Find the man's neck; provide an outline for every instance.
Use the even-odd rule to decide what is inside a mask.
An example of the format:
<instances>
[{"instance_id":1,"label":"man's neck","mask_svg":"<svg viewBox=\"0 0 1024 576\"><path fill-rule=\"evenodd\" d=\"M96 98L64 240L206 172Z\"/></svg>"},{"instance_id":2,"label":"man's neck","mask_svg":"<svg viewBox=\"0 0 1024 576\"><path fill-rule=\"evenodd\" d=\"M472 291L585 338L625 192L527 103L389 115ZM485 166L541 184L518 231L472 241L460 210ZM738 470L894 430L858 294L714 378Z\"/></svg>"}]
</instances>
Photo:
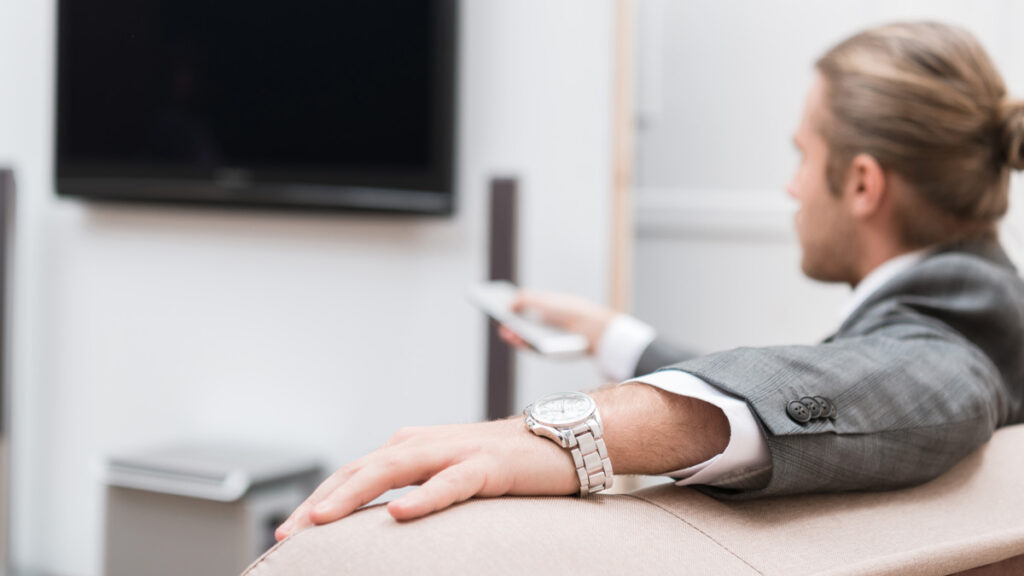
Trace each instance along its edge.
<instances>
[{"instance_id":1,"label":"man's neck","mask_svg":"<svg viewBox=\"0 0 1024 576\"><path fill-rule=\"evenodd\" d=\"M855 284L851 283L853 291L841 311L840 318L841 322L846 320L857 308L891 279L917 263L929 254L934 248L926 248L915 250L909 250L893 256L876 266Z\"/></svg>"},{"instance_id":2,"label":"man's neck","mask_svg":"<svg viewBox=\"0 0 1024 576\"><path fill-rule=\"evenodd\" d=\"M912 248L895 241L894 235L888 230L880 231L876 230L861 242L854 277L848 282L854 290L867 277L881 266L905 254L919 252L920 248Z\"/></svg>"}]
</instances>

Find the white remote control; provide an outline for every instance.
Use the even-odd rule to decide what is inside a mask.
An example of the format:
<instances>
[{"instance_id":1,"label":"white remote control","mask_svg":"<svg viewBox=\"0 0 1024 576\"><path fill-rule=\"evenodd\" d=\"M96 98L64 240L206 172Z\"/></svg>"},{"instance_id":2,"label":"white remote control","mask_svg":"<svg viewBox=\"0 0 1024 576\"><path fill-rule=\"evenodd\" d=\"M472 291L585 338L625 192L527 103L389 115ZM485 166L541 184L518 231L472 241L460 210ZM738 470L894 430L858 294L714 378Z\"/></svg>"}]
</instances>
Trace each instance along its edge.
<instances>
[{"instance_id":1,"label":"white remote control","mask_svg":"<svg viewBox=\"0 0 1024 576\"><path fill-rule=\"evenodd\" d=\"M586 337L519 315L512 311L511 305L519 288L505 280L497 280L477 285L470 290L469 297L471 301L493 319L506 326L522 339L534 350L545 355L575 355L585 353L589 347Z\"/></svg>"}]
</instances>

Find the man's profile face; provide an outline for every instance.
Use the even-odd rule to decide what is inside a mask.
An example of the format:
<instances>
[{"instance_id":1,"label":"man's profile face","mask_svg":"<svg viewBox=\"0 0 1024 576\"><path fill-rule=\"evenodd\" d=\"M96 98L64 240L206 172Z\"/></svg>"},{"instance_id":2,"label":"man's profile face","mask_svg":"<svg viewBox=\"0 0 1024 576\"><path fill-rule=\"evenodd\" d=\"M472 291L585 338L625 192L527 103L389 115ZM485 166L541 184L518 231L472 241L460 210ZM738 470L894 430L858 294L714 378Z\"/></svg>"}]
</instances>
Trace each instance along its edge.
<instances>
[{"instance_id":1,"label":"man's profile face","mask_svg":"<svg viewBox=\"0 0 1024 576\"><path fill-rule=\"evenodd\" d=\"M800 163L787 188L787 193L799 202L800 206L795 218L795 226L802 252L801 270L809 277L824 281L849 281L852 277L854 234L853 222L846 212L841 198L830 192L826 174L828 149L820 128L826 117L824 80L819 76L815 81L807 96L799 126L794 136L794 142L800 154Z\"/></svg>"}]
</instances>

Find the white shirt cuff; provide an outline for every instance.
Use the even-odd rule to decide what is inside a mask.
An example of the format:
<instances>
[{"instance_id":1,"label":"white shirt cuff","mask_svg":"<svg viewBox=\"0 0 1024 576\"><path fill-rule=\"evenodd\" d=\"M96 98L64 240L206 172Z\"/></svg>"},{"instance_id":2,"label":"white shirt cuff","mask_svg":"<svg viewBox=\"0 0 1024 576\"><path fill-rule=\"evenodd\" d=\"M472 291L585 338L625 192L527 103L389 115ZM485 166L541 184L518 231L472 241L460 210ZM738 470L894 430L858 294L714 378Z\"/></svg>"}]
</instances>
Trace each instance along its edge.
<instances>
[{"instance_id":1,"label":"white shirt cuff","mask_svg":"<svg viewBox=\"0 0 1024 576\"><path fill-rule=\"evenodd\" d=\"M748 404L743 400L721 391L693 375L682 371L669 369L629 380L654 386L673 393L702 400L718 407L725 413L730 425L730 437L728 445L722 453L694 466L665 474L678 480L677 485L688 485L695 484L712 485L747 472L768 467L771 462L770 452L765 438Z\"/></svg>"},{"instance_id":2,"label":"white shirt cuff","mask_svg":"<svg viewBox=\"0 0 1024 576\"><path fill-rule=\"evenodd\" d=\"M619 382L632 377L642 354L655 338L656 332L652 327L631 316L624 314L620 314L613 318L603 333L597 346L596 361L599 369L608 379Z\"/></svg>"}]
</instances>

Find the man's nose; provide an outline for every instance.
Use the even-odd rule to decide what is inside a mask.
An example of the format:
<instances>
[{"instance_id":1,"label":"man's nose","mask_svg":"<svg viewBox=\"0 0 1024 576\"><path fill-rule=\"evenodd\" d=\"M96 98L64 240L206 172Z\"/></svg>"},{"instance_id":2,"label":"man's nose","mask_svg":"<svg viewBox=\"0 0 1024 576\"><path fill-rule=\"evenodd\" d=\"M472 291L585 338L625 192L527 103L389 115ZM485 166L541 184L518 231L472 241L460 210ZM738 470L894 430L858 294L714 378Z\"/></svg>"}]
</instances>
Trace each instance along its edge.
<instances>
[{"instance_id":1,"label":"man's nose","mask_svg":"<svg viewBox=\"0 0 1024 576\"><path fill-rule=\"evenodd\" d=\"M786 187L786 191L787 195L796 200L799 200L799 194L796 187L793 182L789 182Z\"/></svg>"}]
</instances>

